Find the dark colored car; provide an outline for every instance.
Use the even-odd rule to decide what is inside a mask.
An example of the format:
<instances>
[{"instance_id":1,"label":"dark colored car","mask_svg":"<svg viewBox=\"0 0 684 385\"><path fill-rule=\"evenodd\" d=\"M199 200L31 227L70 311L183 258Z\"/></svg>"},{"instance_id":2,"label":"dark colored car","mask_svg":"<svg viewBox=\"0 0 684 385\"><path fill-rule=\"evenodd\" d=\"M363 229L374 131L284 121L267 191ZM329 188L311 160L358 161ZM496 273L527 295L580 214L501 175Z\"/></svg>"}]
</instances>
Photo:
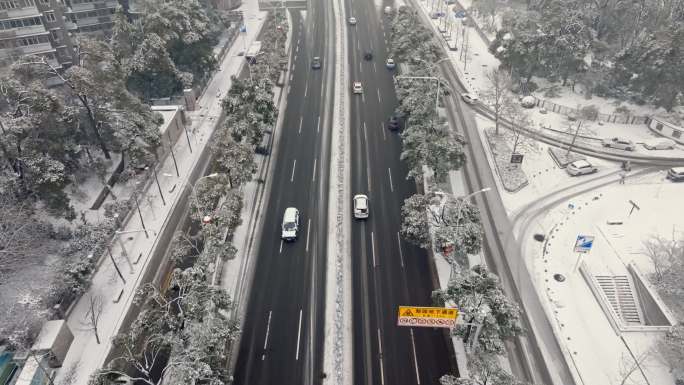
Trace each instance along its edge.
<instances>
[{"instance_id":1,"label":"dark colored car","mask_svg":"<svg viewBox=\"0 0 684 385\"><path fill-rule=\"evenodd\" d=\"M398 130L400 128L400 124L399 119L395 115L391 116L388 122L388 129L394 131Z\"/></svg>"},{"instance_id":2,"label":"dark colored car","mask_svg":"<svg viewBox=\"0 0 684 385\"><path fill-rule=\"evenodd\" d=\"M312 65L311 65L313 69L320 69L321 67L321 61L320 57L313 57L312 61Z\"/></svg>"},{"instance_id":3,"label":"dark colored car","mask_svg":"<svg viewBox=\"0 0 684 385\"><path fill-rule=\"evenodd\" d=\"M372 52L368 51L364 53L364 59L369 61L372 60L373 56Z\"/></svg>"}]
</instances>

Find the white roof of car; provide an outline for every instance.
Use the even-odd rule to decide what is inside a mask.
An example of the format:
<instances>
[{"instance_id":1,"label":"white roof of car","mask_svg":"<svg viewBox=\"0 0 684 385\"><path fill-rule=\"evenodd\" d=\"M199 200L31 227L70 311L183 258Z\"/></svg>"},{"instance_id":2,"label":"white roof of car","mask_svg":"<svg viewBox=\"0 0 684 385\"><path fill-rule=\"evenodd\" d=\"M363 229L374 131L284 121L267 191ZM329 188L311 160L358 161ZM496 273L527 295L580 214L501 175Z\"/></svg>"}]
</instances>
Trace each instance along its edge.
<instances>
[{"instance_id":1,"label":"white roof of car","mask_svg":"<svg viewBox=\"0 0 684 385\"><path fill-rule=\"evenodd\" d=\"M295 218L298 211L296 208L292 207L287 207L284 214L284 221L294 221Z\"/></svg>"},{"instance_id":2,"label":"white roof of car","mask_svg":"<svg viewBox=\"0 0 684 385\"><path fill-rule=\"evenodd\" d=\"M651 138L653 139L644 140L644 143L648 144L652 144L652 145L664 143L670 144L674 144L675 143L674 140L673 140L666 138Z\"/></svg>"},{"instance_id":3,"label":"white roof of car","mask_svg":"<svg viewBox=\"0 0 684 385\"><path fill-rule=\"evenodd\" d=\"M574 166L572 167L582 168L587 167L591 167L591 165L588 161L584 160L578 160L571 163Z\"/></svg>"},{"instance_id":4,"label":"white roof of car","mask_svg":"<svg viewBox=\"0 0 684 385\"><path fill-rule=\"evenodd\" d=\"M684 167L673 167L671 170L676 173L679 174L684 174Z\"/></svg>"},{"instance_id":5,"label":"white roof of car","mask_svg":"<svg viewBox=\"0 0 684 385\"><path fill-rule=\"evenodd\" d=\"M359 86L359 87L361 86L361 82L357 81L356 81L352 84L355 86Z\"/></svg>"}]
</instances>

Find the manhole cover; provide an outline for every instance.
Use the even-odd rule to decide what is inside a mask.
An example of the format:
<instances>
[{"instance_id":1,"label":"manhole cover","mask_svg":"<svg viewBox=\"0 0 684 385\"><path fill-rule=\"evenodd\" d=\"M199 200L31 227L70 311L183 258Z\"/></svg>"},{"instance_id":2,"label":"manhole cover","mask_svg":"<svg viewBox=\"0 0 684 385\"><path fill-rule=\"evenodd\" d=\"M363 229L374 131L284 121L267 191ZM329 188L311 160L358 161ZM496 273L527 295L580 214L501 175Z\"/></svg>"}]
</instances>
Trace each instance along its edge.
<instances>
[{"instance_id":1,"label":"manhole cover","mask_svg":"<svg viewBox=\"0 0 684 385\"><path fill-rule=\"evenodd\" d=\"M545 239L545 235L543 234L534 234L533 239L539 242L543 242Z\"/></svg>"},{"instance_id":2,"label":"manhole cover","mask_svg":"<svg viewBox=\"0 0 684 385\"><path fill-rule=\"evenodd\" d=\"M556 281L561 282L565 281L565 276L561 274L554 274L554 276L553 276Z\"/></svg>"}]
</instances>

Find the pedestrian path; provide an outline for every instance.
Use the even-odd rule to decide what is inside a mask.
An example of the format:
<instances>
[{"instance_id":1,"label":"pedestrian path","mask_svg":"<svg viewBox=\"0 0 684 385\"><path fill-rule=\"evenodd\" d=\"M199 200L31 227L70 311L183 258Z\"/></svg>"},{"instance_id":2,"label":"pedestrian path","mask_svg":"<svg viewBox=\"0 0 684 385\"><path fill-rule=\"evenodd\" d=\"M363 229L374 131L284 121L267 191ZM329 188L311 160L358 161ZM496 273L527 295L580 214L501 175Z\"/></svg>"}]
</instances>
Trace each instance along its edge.
<instances>
[{"instance_id":1,"label":"pedestrian path","mask_svg":"<svg viewBox=\"0 0 684 385\"><path fill-rule=\"evenodd\" d=\"M120 243L111 244L113 257L121 271L121 278L110 258L102 258L93 277L91 287L69 312L66 322L75 336L62 367L54 380L57 384L71 374L70 385L86 385L91 374L103 365L111 346L111 338L119 332L126 312L133 300L135 292L139 287L145 272L159 267L150 265L150 258L157 246L164 247L168 245L159 243L158 233L164 231L170 214L178 203L190 174L198 163L221 114L220 95L231 87L231 76L239 74L245 59L236 55L243 50L239 40L244 38L245 44L251 44L265 19L265 12L258 11L258 0L245 0L240 8L243 12L246 31L228 51L198 102L198 110L188 113L192 123L191 138L192 150L183 136L173 147L180 176L176 176L173 160L170 156L158 167L159 181L165 205L156 185L152 185L144 194L152 194L154 199L141 200L141 214L148 232L143 232L139 217L133 215L121 230L130 234ZM90 307L90 297L96 298L101 305L100 318L98 325L99 344L86 320ZM122 256L122 246L126 248L125 253L129 256L130 264Z\"/></svg>"}]
</instances>

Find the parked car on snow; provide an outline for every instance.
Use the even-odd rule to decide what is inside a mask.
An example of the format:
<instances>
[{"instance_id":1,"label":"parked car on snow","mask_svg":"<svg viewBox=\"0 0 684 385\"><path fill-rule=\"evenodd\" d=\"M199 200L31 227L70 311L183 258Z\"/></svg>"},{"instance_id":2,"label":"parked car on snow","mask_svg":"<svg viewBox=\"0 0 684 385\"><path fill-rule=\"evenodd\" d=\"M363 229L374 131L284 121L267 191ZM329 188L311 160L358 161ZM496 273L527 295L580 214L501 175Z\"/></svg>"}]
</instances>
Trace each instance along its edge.
<instances>
[{"instance_id":1,"label":"parked car on snow","mask_svg":"<svg viewBox=\"0 0 684 385\"><path fill-rule=\"evenodd\" d=\"M612 138L607 138L602 140L602 146L612 148L624 150L629 151L634 151L635 147L634 143L628 139L617 137Z\"/></svg>"},{"instance_id":2,"label":"parked car on snow","mask_svg":"<svg viewBox=\"0 0 684 385\"><path fill-rule=\"evenodd\" d=\"M666 138L656 138L652 139L646 140L642 143L644 147L649 150L660 150L675 149L676 144L673 140Z\"/></svg>"},{"instance_id":3,"label":"parked car on snow","mask_svg":"<svg viewBox=\"0 0 684 385\"><path fill-rule=\"evenodd\" d=\"M535 98L533 96L527 95L529 96L525 96L519 101L521 102L521 106L525 108L531 108L535 107L537 102Z\"/></svg>"}]
</instances>

